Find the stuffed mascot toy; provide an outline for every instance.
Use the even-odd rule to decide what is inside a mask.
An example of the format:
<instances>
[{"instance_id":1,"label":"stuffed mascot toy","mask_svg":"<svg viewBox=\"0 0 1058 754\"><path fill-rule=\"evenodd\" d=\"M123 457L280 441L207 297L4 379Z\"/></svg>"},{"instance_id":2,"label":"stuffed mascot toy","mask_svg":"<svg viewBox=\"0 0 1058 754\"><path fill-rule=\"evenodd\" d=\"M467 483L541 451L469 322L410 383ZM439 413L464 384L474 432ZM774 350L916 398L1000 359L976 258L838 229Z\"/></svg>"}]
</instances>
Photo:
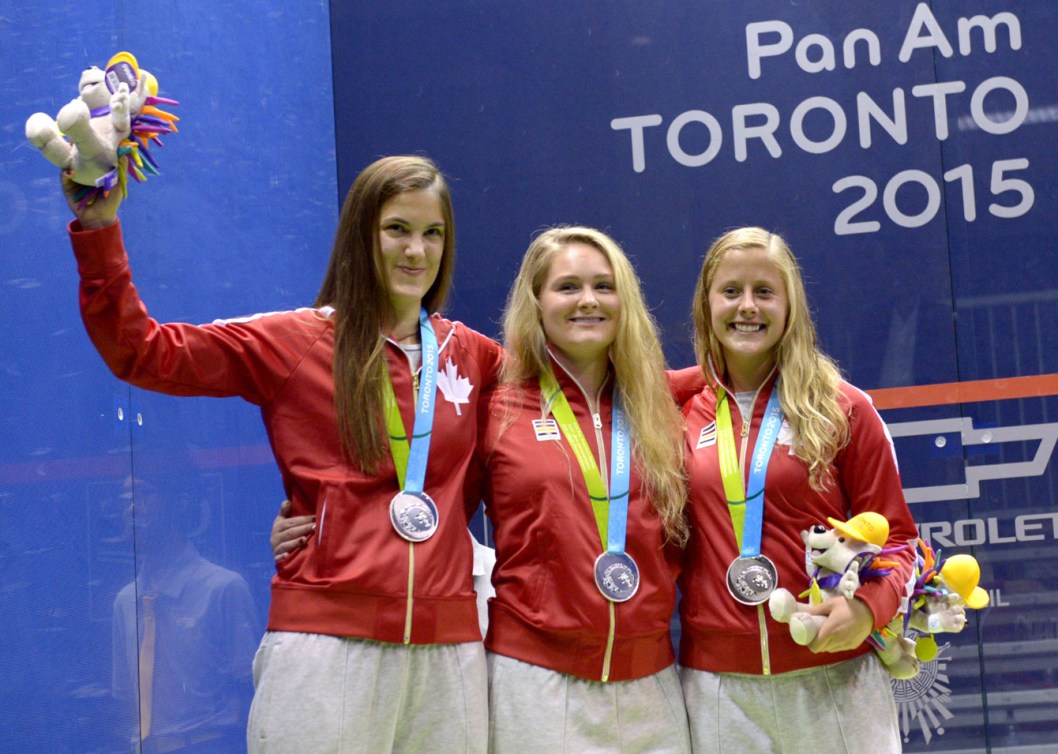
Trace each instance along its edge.
<instances>
[{"instance_id":1,"label":"stuffed mascot toy","mask_svg":"<svg viewBox=\"0 0 1058 754\"><path fill-rule=\"evenodd\" d=\"M158 108L158 104L177 105L177 101L157 96L158 86L155 76L139 67L135 57L123 51L111 58L104 70L93 65L82 72L79 83L79 96L61 108L55 119L44 113L34 113L26 122L26 137L50 162L65 171L73 181L86 187L79 197L82 202L89 203L98 195L118 188L127 196L127 176L141 183L148 173L158 174L157 165L148 148L149 144L161 145L160 135L176 132L176 117Z\"/></svg>"},{"instance_id":2,"label":"stuffed mascot toy","mask_svg":"<svg viewBox=\"0 0 1058 754\"><path fill-rule=\"evenodd\" d=\"M988 593L978 586L980 571L976 560L971 555L956 555L941 561L921 538L917 543L915 573L907 585L905 599L900 611L886 627L872 633L868 640L891 675L898 679L910 679L919 673L921 662L933 659L937 651L933 633L958 632L966 625L965 607L977 609L988 605ZM806 571L810 579L810 588L799 596L809 598L809 603L802 603L787 589L777 589L769 598L769 610L776 621L789 624L792 638L799 644L808 646L814 639L826 617L807 613L808 606L837 595L852 600L861 583L888 574L895 564L883 557L916 544L885 549L890 529L887 520L878 513L865 511L844 522L828 517L830 528L819 524L801 533L806 549Z\"/></svg>"}]
</instances>

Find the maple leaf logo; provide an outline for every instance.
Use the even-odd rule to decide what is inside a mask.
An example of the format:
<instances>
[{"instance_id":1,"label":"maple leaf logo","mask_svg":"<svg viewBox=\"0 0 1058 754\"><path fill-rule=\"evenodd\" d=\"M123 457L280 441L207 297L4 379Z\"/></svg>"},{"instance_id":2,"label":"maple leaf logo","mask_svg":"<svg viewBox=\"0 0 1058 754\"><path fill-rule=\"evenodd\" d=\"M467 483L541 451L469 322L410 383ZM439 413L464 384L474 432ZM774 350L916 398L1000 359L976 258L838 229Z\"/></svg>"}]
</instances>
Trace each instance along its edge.
<instances>
[{"instance_id":1,"label":"maple leaf logo","mask_svg":"<svg viewBox=\"0 0 1058 754\"><path fill-rule=\"evenodd\" d=\"M457 415L461 415L460 404L467 404L473 388L468 378L459 376L457 368L448 357L444 370L438 374L437 385L446 399L454 404Z\"/></svg>"}]
</instances>

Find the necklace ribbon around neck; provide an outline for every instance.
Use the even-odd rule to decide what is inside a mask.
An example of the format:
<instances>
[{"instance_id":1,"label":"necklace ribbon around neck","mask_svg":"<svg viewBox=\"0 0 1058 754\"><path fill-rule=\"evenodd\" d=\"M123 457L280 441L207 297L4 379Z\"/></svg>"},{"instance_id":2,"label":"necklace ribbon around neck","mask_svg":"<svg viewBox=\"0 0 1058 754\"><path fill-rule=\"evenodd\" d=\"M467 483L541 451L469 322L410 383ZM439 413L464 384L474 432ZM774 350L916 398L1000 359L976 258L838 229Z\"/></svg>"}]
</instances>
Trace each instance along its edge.
<instances>
[{"instance_id":1,"label":"necklace ribbon around neck","mask_svg":"<svg viewBox=\"0 0 1058 754\"><path fill-rule=\"evenodd\" d=\"M777 571L773 563L761 553L765 481L767 468L783 421L783 414L779 398L780 385L777 381L768 400L764 418L752 453L748 487L744 487L737 454L727 392L719 386L716 407L717 445L721 474L729 511L740 556L733 561L728 570L728 589L737 601L751 605L759 604L767 600L777 584ZM753 417L746 417L743 421L750 422Z\"/></svg>"},{"instance_id":2,"label":"necklace ribbon around neck","mask_svg":"<svg viewBox=\"0 0 1058 754\"><path fill-rule=\"evenodd\" d=\"M594 456L574 415L567 399L550 369L538 379L545 402L545 411L553 414L581 469L589 495L601 544L605 549L595 562L595 580L600 592L611 602L624 602L633 597L639 586L639 572L636 563L625 550L627 529L631 463L631 438L619 391L614 388L611 423L611 449L609 490L603 479Z\"/></svg>"},{"instance_id":3,"label":"necklace ribbon around neck","mask_svg":"<svg viewBox=\"0 0 1058 754\"><path fill-rule=\"evenodd\" d=\"M426 310L421 308L419 318L419 331L422 348L422 361L412 434L409 438L399 410L391 378L387 368L383 386L383 406L390 451L402 491L391 500L390 507L391 524L400 536L413 543L427 540L436 532L439 520L436 504L424 490L436 401L436 389L438 374L438 344Z\"/></svg>"}]
</instances>

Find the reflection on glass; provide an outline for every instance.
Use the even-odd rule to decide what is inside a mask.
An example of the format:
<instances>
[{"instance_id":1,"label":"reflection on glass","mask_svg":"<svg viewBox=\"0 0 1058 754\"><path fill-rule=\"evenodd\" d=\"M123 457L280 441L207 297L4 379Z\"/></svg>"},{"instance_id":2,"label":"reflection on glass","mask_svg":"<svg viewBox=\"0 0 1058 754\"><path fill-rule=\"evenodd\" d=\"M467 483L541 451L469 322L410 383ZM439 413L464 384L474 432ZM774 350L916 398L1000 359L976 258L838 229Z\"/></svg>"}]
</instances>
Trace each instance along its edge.
<instances>
[{"instance_id":1,"label":"reflection on glass","mask_svg":"<svg viewBox=\"0 0 1058 754\"><path fill-rule=\"evenodd\" d=\"M113 604L113 693L123 709L140 718L122 720L122 736L130 742L130 751L217 754L245 751L245 725L252 688L252 659L261 634L248 584L243 577L204 558L190 539L203 518L201 506L177 486L130 477L125 484L126 510L135 528L139 567L136 580L121 588Z\"/></svg>"}]
</instances>

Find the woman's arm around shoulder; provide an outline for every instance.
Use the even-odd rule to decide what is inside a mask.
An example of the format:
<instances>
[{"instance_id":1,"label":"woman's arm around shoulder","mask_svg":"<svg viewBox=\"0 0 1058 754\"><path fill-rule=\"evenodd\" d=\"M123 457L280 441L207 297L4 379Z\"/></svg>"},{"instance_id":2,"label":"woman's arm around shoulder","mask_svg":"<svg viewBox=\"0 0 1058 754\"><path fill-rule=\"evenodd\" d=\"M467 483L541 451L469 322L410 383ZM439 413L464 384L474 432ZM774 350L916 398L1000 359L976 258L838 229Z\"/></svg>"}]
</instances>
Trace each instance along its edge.
<instances>
[{"instance_id":1,"label":"woman's arm around shoulder","mask_svg":"<svg viewBox=\"0 0 1058 754\"><path fill-rule=\"evenodd\" d=\"M704 388L705 382L703 371L698 365L689 367L666 370L666 377L669 384L670 390L677 405L682 407Z\"/></svg>"}]
</instances>

